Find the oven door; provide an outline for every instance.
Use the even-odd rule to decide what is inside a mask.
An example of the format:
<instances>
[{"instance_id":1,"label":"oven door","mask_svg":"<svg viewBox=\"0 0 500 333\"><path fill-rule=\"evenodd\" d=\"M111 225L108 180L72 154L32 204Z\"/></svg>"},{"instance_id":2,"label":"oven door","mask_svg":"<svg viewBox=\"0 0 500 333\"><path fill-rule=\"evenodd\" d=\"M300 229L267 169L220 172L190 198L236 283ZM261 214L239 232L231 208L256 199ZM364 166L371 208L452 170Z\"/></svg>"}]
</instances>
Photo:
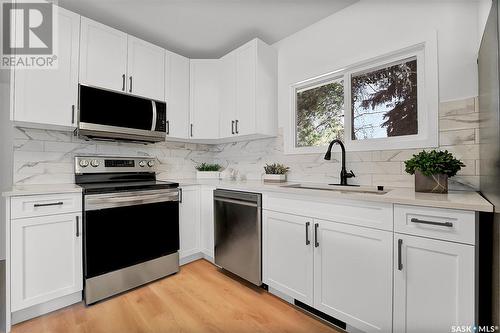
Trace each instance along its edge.
<instances>
[{"instance_id":1,"label":"oven door","mask_svg":"<svg viewBox=\"0 0 500 333\"><path fill-rule=\"evenodd\" d=\"M140 191L121 193L99 194L86 195L84 205L85 209L83 226L84 238L84 274L87 279L177 252L179 248L179 216L178 189L165 189L161 190Z\"/></svg>"}]
</instances>

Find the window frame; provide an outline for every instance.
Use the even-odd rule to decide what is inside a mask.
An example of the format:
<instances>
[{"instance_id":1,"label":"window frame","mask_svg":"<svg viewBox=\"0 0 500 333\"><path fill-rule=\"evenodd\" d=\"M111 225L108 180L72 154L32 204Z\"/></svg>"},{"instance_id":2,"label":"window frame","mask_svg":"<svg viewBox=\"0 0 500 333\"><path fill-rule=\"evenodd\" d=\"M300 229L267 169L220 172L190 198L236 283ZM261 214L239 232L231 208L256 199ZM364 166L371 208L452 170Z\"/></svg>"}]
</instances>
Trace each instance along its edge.
<instances>
[{"instance_id":1,"label":"window frame","mask_svg":"<svg viewBox=\"0 0 500 333\"><path fill-rule=\"evenodd\" d=\"M297 92L322 83L327 83L339 79L343 79L344 85L344 142L348 151L364 151L402 149L427 148L438 146L438 77L437 54L437 41L435 36L425 42L417 44L361 62L346 67L314 78L298 82L290 86L291 98L291 110L285 134L285 154L296 154L323 153L328 146L297 147L297 123L296 96ZM391 137L355 140L352 139L352 129L351 80L352 75L368 71L374 71L413 57L417 59L417 104L418 134Z\"/></svg>"}]
</instances>

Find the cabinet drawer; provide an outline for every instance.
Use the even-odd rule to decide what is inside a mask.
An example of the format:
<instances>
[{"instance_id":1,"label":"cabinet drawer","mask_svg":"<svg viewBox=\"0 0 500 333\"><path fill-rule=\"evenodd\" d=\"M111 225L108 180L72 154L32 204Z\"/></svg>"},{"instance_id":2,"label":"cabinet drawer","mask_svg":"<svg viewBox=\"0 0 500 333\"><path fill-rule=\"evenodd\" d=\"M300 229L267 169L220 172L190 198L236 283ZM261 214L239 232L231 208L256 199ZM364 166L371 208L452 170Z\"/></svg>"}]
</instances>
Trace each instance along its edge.
<instances>
[{"instance_id":1,"label":"cabinet drawer","mask_svg":"<svg viewBox=\"0 0 500 333\"><path fill-rule=\"evenodd\" d=\"M11 217L12 219L50 215L76 212L80 212L82 209L82 197L81 193L76 193L74 194L66 194L44 195L13 197L11 200Z\"/></svg>"},{"instance_id":2,"label":"cabinet drawer","mask_svg":"<svg viewBox=\"0 0 500 333\"><path fill-rule=\"evenodd\" d=\"M472 211L445 209L416 206L394 205L394 227L396 232L426 237L470 244L475 244L475 229L476 213Z\"/></svg>"},{"instance_id":3,"label":"cabinet drawer","mask_svg":"<svg viewBox=\"0 0 500 333\"><path fill-rule=\"evenodd\" d=\"M263 209L285 213L304 216L337 222L367 227L391 231L393 230L393 209L392 204L387 203L360 201L325 198L317 198L311 199L310 197L282 194L265 194L263 200Z\"/></svg>"}]
</instances>

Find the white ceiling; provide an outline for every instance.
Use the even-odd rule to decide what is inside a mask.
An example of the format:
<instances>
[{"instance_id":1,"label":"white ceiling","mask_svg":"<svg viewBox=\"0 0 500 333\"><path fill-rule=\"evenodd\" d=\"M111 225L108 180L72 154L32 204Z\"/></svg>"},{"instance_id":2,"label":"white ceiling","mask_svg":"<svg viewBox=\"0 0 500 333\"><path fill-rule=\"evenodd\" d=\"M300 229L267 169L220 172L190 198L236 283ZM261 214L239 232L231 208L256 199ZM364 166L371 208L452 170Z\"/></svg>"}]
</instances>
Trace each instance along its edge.
<instances>
[{"instance_id":1,"label":"white ceiling","mask_svg":"<svg viewBox=\"0 0 500 333\"><path fill-rule=\"evenodd\" d=\"M178 53L191 58L217 58L255 37L259 37L267 43L272 44L348 6L358 1L356 0L162 0L58 0L59 5L63 7Z\"/></svg>"}]
</instances>

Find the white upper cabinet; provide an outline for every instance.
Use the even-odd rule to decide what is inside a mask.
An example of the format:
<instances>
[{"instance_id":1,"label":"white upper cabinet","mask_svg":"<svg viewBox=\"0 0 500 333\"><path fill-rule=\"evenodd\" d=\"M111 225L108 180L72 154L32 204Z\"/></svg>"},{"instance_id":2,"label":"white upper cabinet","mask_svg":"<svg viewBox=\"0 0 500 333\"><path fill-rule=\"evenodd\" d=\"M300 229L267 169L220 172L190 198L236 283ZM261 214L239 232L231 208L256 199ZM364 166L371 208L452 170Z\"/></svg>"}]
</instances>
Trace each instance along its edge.
<instances>
[{"instance_id":1,"label":"white upper cabinet","mask_svg":"<svg viewBox=\"0 0 500 333\"><path fill-rule=\"evenodd\" d=\"M236 105L236 52L231 52L220 59L220 138L227 138L235 135Z\"/></svg>"},{"instance_id":2,"label":"white upper cabinet","mask_svg":"<svg viewBox=\"0 0 500 333\"><path fill-rule=\"evenodd\" d=\"M80 50L80 83L112 90L125 92L127 88L127 42L128 38L127 34L118 30L84 17L81 18Z\"/></svg>"},{"instance_id":3,"label":"white upper cabinet","mask_svg":"<svg viewBox=\"0 0 500 333\"><path fill-rule=\"evenodd\" d=\"M189 134L189 113L190 67L190 63L188 58L182 56L166 50L165 63L165 97L167 104L167 138L174 138L187 139Z\"/></svg>"},{"instance_id":4,"label":"white upper cabinet","mask_svg":"<svg viewBox=\"0 0 500 333\"><path fill-rule=\"evenodd\" d=\"M78 96L78 56L79 44L80 16L57 6L58 24L58 47L55 51L57 56L57 69L20 70L15 70L13 84L14 91L11 117L13 121L34 124L41 126L62 128L73 128L76 123L76 108Z\"/></svg>"},{"instance_id":5,"label":"white upper cabinet","mask_svg":"<svg viewBox=\"0 0 500 333\"><path fill-rule=\"evenodd\" d=\"M200 59L190 60L190 120L189 137L193 139L219 139L219 115L220 111L219 102L219 73L220 65L219 60L210 59L208 60Z\"/></svg>"},{"instance_id":6,"label":"white upper cabinet","mask_svg":"<svg viewBox=\"0 0 500 333\"><path fill-rule=\"evenodd\" d=\"M277 132L277 58L275 50L270 46L258 39L255 39L235 50L221 59L220 91L221 107L221 138L236 136L249 137L256 137L275 136Z\"/></svg>"},{"instance_id":7,"label":"white upper cabinet","mask_svg":"<svg viewBox=\"0 0 500 333\"><path fill-rule=\"evenodd\" d=\"M394 241L395 254L394 259L394 332L449 332L452 326L459 325L474 326L475 298L474 294L475 286L474 246L400 234L395 234Z\"/></svg>"},{"instance_id":8,"label":"white upper cabinet","mask_svg":"<svg viewBox=\"0 0 500 333\"><path fill-rule=\"evenodd\" d=\"M162 48L142 40L129 35L128 38L128 63L127 72L128 74L127 91L132 94L162 101L165 100L165 50Z\"/></svg>"}]
</instances>

